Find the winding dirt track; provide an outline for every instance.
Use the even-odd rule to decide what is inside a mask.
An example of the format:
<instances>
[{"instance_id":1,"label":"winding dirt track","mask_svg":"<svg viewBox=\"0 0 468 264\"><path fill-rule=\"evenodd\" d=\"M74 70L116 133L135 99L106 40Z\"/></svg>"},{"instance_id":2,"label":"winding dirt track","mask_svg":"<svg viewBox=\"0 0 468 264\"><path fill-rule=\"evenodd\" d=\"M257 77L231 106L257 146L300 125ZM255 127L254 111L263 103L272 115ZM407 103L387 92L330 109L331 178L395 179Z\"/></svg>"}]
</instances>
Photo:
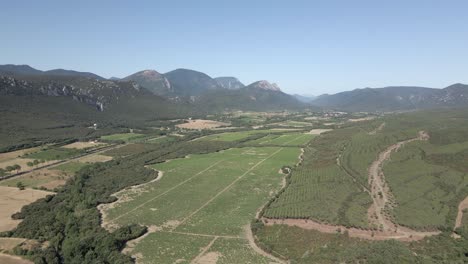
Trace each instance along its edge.
<instances>
[{"instance_id":1,"label":"winding dirt track","mask_svg":"<svg viewBox=\"0 0 468 264\"><path fill-rule=\"evenodd\" d=\"M462 222L464 211L464 210L468 209L468 196L459 204L458 209L458 211L455 223L455 225L454 229L458 228L462 226Z\"/></svg>"},{"instance_id":2,"label":"winding dirt track","mask_svg":"<svg viewBox=\"0 0 468 264\"><path fill-rule=\"evenodd\" d=\"M273 219L261 218L265 225L284 224L284 225L295 226L305 229L316 230L325 233L334 233L347 231L350 237L354 237L371 240L379 240L396 239L402 241L413 241L422 239L427 236L438 235L440 231L428 232L421 232L397 225L391 221L390 217L386 214L384 209L390 208L389 202L393 201L393 197L385 181L385 177L382 170L383 163L390 158L391 154L406 144L418 140L426 140L430 137L424 131L420 131L418 137L400 142L389 147L378 155L378 157L371 165L369 169L368 180L371 192L371 196L373 200L373 204L368 211L369 222L377 226L380 230L365 230L354 228L348 228L344 226L324 224L312 220L296 219Z\"/></svg>"},{"instance_id":3,"label":"winding dirt track","mask_svg":"<svg viewBox=\"0 0 468 264\"><path fill-rule=\"evenodd\" d=\"M385 180L385 176L382 169L384 162L390 159L391 154L399 149L406 144L418 140L426 140L429 138L426 132L420 131L418 137L400 142L389 147L384 151L380 153L377 159L370 165L369 172L368 183L371 190L371 196L373 200L373 204L368 211L368 217L369 223L376 225L383 231L393 231L397 232L400 228L391 221L385 211L385 209L390 209L389 203L395 200ZM411 232L409 229L404 232Z\"/></svg>"}]
</instances>

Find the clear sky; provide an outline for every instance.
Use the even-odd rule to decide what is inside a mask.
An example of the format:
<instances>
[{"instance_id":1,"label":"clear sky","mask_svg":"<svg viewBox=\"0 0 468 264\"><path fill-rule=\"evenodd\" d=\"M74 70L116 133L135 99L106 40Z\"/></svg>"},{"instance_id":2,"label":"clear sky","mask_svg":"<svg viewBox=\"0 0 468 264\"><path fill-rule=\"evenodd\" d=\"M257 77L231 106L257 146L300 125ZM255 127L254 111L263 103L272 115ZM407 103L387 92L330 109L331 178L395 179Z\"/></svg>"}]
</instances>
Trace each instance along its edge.
<instances>
[{"instance_id":1,"label":"clear sky","mask_svg":"<svg viewBox=\"0 0 468 264\"><path fill-rule=\"evenodd\" d=\"M236 76L245 84L262 79L278 83L283 90L290 93L315 94L330 93L364 87L379 87L391 85L413 85L433 87L444 87L456 82L468 83L468 1L399 0L383 1L376 0L308 1L203 0L123 1L98 0L94 1L28 1L2 1L0 11L2 25L0 29L0 64L27 64L42 70L62 68L93 72L106 77L123 77L142 69L154 69L162 73L178 68L188 68L204 72L211 76Z\"/></svg>"}]
</instances>

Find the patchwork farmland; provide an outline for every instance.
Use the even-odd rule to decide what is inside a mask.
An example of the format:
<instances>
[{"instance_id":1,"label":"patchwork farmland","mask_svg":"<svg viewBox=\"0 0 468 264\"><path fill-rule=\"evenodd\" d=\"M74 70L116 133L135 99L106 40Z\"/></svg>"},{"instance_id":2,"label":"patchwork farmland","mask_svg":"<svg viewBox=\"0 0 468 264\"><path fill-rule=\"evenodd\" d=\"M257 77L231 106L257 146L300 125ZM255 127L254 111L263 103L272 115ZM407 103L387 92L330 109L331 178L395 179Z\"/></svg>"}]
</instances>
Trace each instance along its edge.
<instances>
[{"instance_id":1,"label":"patchwork farmland","mask_svg":"<svg viewBox=\"0 0 468 264\"><path fill-rule=\"evenodd\" d=\"M417 113L384 117L347 123L333 129L323 127L252 129L244 128L229 132L189 130L175 127L173 131L142 130L137 133L111 134L102 138L111 145L85 156L73 156L100 143L77 142L63 146L51 146L24 153L24 157L48 159L65 158L63 162L4 180L0 184L15 189L20 183L27 188L55 188L54 196L34 203L15 216L24 220L10 233L13 237L59 239L44 226L61 227L53 224L57 221L66 226L73 222L77 237L69 236L66 243L75 244L85 240L87 246L115 252L123 263L239 263L353 263L365 260L376 264L389 254L397 256L398 263L413 263L423 259L437 259L435 245L445 245L451 257L465 248L467 182L466 151L468 145L463 120L449 120L441 112L435 125ZM63 251L65 262L77 258L73 250ZM102 258L111 263L117 255L110 254ZM44 214L43 206L57 205ZM56 218L55 209L68 217ZM63 206L69 203L73 204L73 211Z\"/></svg>"}]
</instances>

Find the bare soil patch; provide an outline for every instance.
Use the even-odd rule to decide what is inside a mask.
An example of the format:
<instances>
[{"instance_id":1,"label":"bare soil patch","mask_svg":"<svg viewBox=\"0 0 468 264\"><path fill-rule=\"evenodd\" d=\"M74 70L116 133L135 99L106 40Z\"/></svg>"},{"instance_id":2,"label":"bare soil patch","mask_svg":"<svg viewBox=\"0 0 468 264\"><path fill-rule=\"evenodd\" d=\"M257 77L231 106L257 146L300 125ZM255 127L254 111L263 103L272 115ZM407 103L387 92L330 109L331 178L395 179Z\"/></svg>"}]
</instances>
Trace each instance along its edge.
<instances>
[{"instance_id":1,"label":"bare soil patch","mask_svg":"<svg viewBox=\"0 0 468 264\"><path fill-rule=\"evenodd\" d=\"M176 125L177 127L187 129L211 129L226 126L230 126L230 123L221 122L212 120L194 119L196 120L190 120L186 123Z\"/></svg>"},{"instance_id":2,"label":"bare soil patch","mask_svg":"<svg viewBox=\"0 0 468 264\"><path fill-rule=\"evenodd\" d=\"M352 119L348 119L349 122L356 122L367 121L375 119L377 117L370 116L372 117L357 118Z\"/></svg>"},{"instance_id":3,"label":"bare soil patch","mask_svg":"<svg viewBox=\"0 0 468 264\"><path fill-rule=\"evenodd\" d=\"M20 190L15 187L8 187L0 186L0 232L7 231L11 230L17 226L21 220L12 220L11 215L21 210L22 207L35 201L46 196L55 193L43 191L30 189Z\"/></svg>"},{"instance_id":4,"label":"bare soil patch","mask_svg":"<svg viewBox=\"0 0 468 264\"><path fill-rule=\"evenodd\" d=\"M268 130L277 131L299 131L303 129L297 128L272 128Z\"/></svg>"},{"instance_id":5,"label":"bare soil patch","mask_svg":"<svg viewBox=\"0 0 468 264\"><path fill-rule=\"evenodd\" d=\"M55 170L51 168L45 168L36 170L2 181L2 185L6 185L12 187L16 187L16 182L21 182L28 187L44 187L50 190L52 190L57 187L64 185L66 181L73 174L60 170Z\"/></svg>"},{"instance_id":6,"label":"bare soil patch","mask_svg":"<svg viewBox=\"0 0 468 264\"><path fill-rule=\"evenodd\" d=\"M69 148L80 149L93 148L99 146L105 145L105 143L97 142L93 141L90 141L86 142L76 142L63 146L63 148Z\"/></svg>"},{"instance_id":7,"label":"bare soil patch","mask_svg":"<svg viewBox=\"0 0 468 264\"><path fill-rule=\"evenodd\" d=\"M16 256L0 253L0 263L5 264L32 264L34 263L30 261L22 258L18 256Z\"/></svg>"},{"instance_id":8,"label":"bare soil patch","mask_svg":"<svg viewBox=\"0 0 468 264\"><path fill-rule=\"evenodd\" d=\"M21 243L26 241L28 239L21 238L17 238L3 237L1 238L0 239L0 252L9 251Z\"/></svg>"},{"instance_id":9,"label":"bare soil patch","mask_svg":"<svg viewBox=\"0 0 468 264\"><path fill-rule=\"evenodd\" d=\"M106 162L112 160L113 158L109 156L98 154L91 154L78 159L77 160L78 162L85 163L91 163L102 162Z\"/></svg>"},{"instance_id":10,"label":"bare soil patch","mask_svg":"<svg viewBox=\"0 0 468 264\"><path fill-rule=\"evenodd\" d=\"M315 135L319 135L326 132L334 130L332 129L313 129L308 132L306 133L308 134Z\"/></svg>"}]
</instances>

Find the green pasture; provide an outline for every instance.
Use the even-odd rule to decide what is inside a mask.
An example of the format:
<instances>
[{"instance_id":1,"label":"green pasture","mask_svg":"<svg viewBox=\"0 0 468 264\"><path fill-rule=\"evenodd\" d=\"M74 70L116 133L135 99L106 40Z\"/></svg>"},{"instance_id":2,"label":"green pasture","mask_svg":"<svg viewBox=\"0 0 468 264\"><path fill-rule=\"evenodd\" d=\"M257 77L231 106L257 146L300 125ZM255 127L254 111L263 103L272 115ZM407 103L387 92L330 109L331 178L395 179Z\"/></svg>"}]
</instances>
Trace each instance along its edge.
<instances>
[{"instance_id":1,"label":"green pasture","mask_svg":"<svg viewBox=\"0 0 468 264\"><path fill-rule=\"evenodd\" d=\"M259 139L247 142L250 144L271 145L286 146L284 145L293 146L301 146L306 144L307 143L317 135L306 134L302 133L289 133L287 134L281 134L283 135L274 134L268 135Z\"/></svg>"},{"instance_id":2,"label":"green pasture","mask_svg":"<svg viewBox=\"0 0 468 264\"><path fill-rule=\"evenodd\" d=\"M54 169L61 170L66 172L75 173L85 166L89 165L88 164L79 162L75 162L71 161L57 166L52 168Z\"/></svg>"}]
</instances>

